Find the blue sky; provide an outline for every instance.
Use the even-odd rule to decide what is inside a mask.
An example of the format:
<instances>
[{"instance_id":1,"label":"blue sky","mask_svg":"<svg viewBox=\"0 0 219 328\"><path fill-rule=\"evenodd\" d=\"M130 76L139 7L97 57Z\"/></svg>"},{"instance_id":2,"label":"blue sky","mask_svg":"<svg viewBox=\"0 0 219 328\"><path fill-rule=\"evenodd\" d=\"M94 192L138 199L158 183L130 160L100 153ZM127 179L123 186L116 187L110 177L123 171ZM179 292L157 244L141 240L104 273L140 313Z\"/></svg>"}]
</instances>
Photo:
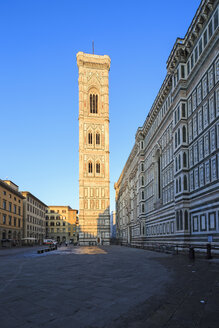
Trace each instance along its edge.
<instances>
[{"instance_id":1,"label":"blue sky","mask_svg":"<svg viewBox=\"0 0 219 328\"><path fill-rule=\"evenodd\" d=\"M8 178L18 184L21 190L28 190L47 204L68 205L78 209L78 73L75 54L79 51L92 53L92 39L95 43L95 53L101 55L108 54L111 58L111 68L109 77L110 121L110 153L111 209L114 210L114 182L117 181L132 148L137 128L142 125L166 74L166 61L177 37L184 37L200 2L199 0L166 0L148 1L144 0L128 1L118 1L32 0L0 0L0 129L1 150L0 154L0 179Z\"/></svg>"}]
</instances>

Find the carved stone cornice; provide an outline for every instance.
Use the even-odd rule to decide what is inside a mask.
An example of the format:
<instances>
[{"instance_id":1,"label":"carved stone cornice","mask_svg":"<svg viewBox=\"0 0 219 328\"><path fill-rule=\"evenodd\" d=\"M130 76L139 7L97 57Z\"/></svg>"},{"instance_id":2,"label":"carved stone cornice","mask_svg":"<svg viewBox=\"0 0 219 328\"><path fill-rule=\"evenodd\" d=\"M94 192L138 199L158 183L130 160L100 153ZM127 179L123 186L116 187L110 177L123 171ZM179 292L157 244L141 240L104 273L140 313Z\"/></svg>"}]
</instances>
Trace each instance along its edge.
<instances>
[{"instance_id":1,"label":"carved stone cornice","mask_svg":"<svg viewBox=\"0 0 219 328\"><path fill-rule=\"evenodd\" d=\"M82 52L78 52L77 55L77 63L78 67L85 66L83 67L90 68L95 68L103 70L103 69L110 70L110 63L111 61L109 56L105 55L101 56L99 55L87 54Z\"/></svg>"},{"instance_id":2,"label":"carved stone cornice","mask_svg":"<svg viewBox=\"0 0 219 328\"><path fill-rule=\"evenodd\" d=\"M197 11L187 32L184 38L177 38L177 39L169 56L167 62L167 69L169 73L172 73L174 69L175 69L177 65L183 58L179 58L178 54L178 50L181 49L187 49L192 47L199 36L205 22L208 18L211 12L214 8L215 3L216 4L217 0L202 0ZM189 51L188 50L188 54L184 53L185 57L184 56L184 61L188 60L187 59L187 55L191 52Z\"/></svg>"}]
</instances>

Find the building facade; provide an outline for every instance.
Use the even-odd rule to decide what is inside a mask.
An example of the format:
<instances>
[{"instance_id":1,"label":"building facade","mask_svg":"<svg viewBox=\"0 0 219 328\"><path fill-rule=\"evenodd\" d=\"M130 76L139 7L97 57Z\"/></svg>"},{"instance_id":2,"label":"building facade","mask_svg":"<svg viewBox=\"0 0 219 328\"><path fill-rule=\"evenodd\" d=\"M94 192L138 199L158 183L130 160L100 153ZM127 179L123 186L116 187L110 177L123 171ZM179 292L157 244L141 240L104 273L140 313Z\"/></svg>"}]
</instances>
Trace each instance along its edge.
<instances>
[{"instance_id":1,"label":"building facade","mask_svg":"<svg viewBox=\"0 0 219 328\"><path fill-rule=\"evenodd\" d=\"M203 245L208 242L219 243L219 55L218 1L202 0L189 28L183 39L177 38L167 61L167 74L149 113L142 127L138 128L135 138L135 144L117 183L115 183L116 196L117 238L123 243L128 243L134 245L145 245L153 243L180 244L196 244Z\"/></svg>"},{"instance_id":2,"label":"building facade","mask_svg":"<svg viewBox=\"0 0 219 328\"><path fill-rule=\"evenodd\" d=\"M78 243L79 230L78 215L78 210L73 209L69 206L48 206L46 214L46 238L55 240L59 243L65 242L70 243Z\"/></svg>"},{"instance_id":3,"label":"building facade","mask_svg":"<svg viewBox=\"0 0 219 328\"><path fill-rule=\"evenodd\" d=\"M45 204L31 193L27 191L22 191L22 195L24 196L23 205L23 239L25 244L42 244L46 234L45 217L47 206L46 204Z\"/></svg>"},{"instance_id":4,"label":"building facade","mask_svg":"<svg viewBox=\"0 0 219 328\"><path fill-rule=\"evenodd\" d=\"M110 228L109 173L109 103L108 80L108 74L110 67L110 60L109 56L103 56L87 54L80 52L77 55L77 63L79 71L79 77L78 81L79 85L79 216L80 228L79 239L80 245L102 244L109 245L110 237Z\"/></svg>"},{"instance_id":5,"label":"building facade","mask_svg":"<svg viewBox=\"0 0 219 328\"><path fill-rule=\"evenodd\" d=\"M21 245L21 241L23 236L23 201L24 197L22 195L19 191L19 187L10 180L0 180L0 246L10 246Z\"/></svg>"}]
</instances>

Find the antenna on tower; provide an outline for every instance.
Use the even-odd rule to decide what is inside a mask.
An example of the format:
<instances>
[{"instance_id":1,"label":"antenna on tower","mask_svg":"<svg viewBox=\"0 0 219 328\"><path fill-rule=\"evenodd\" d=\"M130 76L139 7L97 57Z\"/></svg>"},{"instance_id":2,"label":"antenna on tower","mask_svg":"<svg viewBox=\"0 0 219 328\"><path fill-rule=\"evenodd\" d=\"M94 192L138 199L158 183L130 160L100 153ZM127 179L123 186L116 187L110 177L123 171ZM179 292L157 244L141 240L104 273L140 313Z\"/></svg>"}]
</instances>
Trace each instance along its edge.
<instances>
[{"instance_id":1,"label":"antenna on tower","mask_svg":"<svg viewBox=\"0 0 219 328\"><path fill-rule=\"evenodd\" d=\"M94 41L92 41L92 49L94 55Z\"/></svg>"}]
</instances>

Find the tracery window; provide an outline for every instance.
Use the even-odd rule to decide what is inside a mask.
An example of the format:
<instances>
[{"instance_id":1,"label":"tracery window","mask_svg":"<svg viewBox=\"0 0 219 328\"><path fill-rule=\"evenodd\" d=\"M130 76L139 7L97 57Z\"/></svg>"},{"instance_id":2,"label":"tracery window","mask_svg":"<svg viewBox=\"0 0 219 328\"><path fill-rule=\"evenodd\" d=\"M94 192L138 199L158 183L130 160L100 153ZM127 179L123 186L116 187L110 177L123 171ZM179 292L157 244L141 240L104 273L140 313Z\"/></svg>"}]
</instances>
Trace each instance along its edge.
<instances>
[{"instance_id":1,"label":"tracery window","mask_svg":"<svg viewBox=\"0 0 219 328\"><path fill-rule=\"evenodd\" d=\"M99 145L100 143L100 134L98 133L96 133L96 144Z\"/></svg>"},{"instance_id":2,"label":"tracery window","mask_svg":"<svg viewBox=\"0 0 219 328\"><path fill-rule=\"evenodd\" d=\"M93 171L92 162L89 162L88 165L88 173L92 173Z\"/></svg>"},{"instance_id":3,"label":"tracery window","mask_svg":"<svg viewBox=\"0 0 219 328\"><path fill-rule=\"evenodd\" d=\"M100 163L96 163L96 173L100 173Z\"/></svg>"},{"instance_id":4,"label":"tracery window","mask_svg":"<svg viewBox=\"0 0 219 328\"><path fill-rule=\"evenodd\" d=\"M98 112L98 95L96 94L90 94L90 113L94 113L97 114Z\"/></svg>"},{"instance_id":5,"label":"tracery window","mask_svg":"<svg viewBox=\"0 0 219 328\"><path fill-rule=\"evenodd\" d=\"M88 134L88 143L91 144L92 144L92 133L90 131Z\"/></svg>"}]
</instances>

